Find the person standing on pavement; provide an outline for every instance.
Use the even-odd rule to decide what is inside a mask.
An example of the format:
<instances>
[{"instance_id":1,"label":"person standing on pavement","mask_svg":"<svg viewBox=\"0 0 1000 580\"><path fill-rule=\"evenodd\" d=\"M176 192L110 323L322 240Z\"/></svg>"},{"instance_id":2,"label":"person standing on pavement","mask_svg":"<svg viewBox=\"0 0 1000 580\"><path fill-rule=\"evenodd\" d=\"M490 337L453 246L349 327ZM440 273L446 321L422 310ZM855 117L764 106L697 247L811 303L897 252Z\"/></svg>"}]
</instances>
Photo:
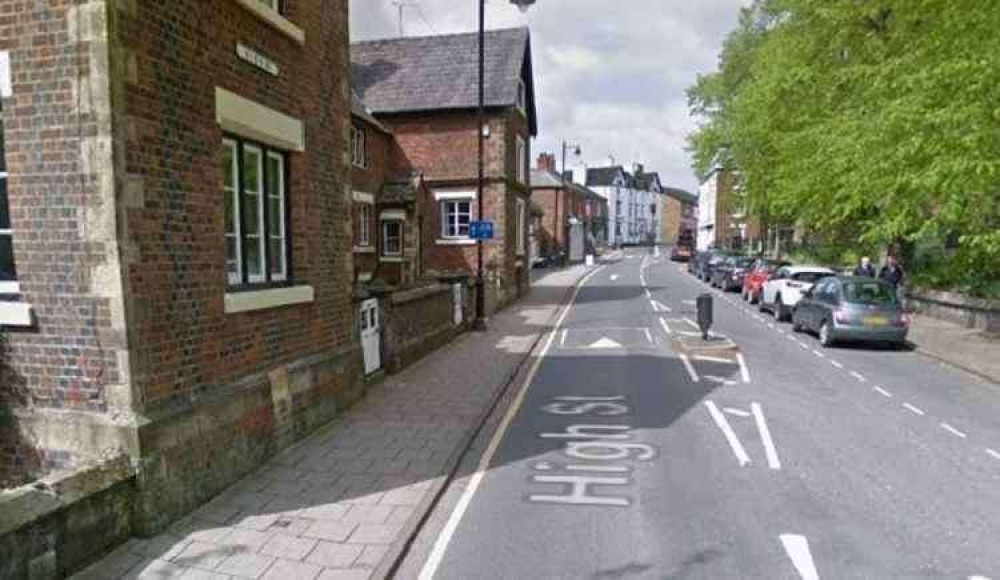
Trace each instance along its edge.
<instances>
[{"instance_id":1,"label":"person standing on pavement","mask_svg":"<svg viewBox=\"0 0 1000 580\"><path fill-rule=\"evenodd\" d=\"M879 273L878 278L892 285L896 292L897 297L900 303L903 304L903 286L905 275L903 270L895 256L890 254L887 258L887 262L882 268Z\"/></svg>"},{"instance_id":2,"label":"person standing on pavement","mask_svg":"<svg viewBox=\"0 0 1000 580\"><path fill-rule=\"evenodd\" d=\"M853 272L854 276L874 278L876 277L876 271L874 266L872 265L869 257L866 256L861 259L860 265L856 266Z\"/></svg>"}]
</instances>

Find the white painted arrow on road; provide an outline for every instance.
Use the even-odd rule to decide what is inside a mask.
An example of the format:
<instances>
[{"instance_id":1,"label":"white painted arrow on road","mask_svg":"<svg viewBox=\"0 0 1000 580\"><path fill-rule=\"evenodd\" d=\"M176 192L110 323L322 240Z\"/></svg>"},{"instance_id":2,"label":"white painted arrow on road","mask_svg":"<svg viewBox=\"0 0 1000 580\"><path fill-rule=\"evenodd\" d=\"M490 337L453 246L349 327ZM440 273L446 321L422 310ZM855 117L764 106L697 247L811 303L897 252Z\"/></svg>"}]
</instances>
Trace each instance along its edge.
<instances>
[{"instance_id":1,"label":"white painted arrow on road","mask_svg":"<svg viewBox=\"0 0 1000 580\"><path fill-rule=\"evenodd\" d=\"M602 337L602 338L589 345L588 348L595 349L609 349L622 348L622 345L615 341L611 339L606 337Z\"/></svg>"}]
</instances>

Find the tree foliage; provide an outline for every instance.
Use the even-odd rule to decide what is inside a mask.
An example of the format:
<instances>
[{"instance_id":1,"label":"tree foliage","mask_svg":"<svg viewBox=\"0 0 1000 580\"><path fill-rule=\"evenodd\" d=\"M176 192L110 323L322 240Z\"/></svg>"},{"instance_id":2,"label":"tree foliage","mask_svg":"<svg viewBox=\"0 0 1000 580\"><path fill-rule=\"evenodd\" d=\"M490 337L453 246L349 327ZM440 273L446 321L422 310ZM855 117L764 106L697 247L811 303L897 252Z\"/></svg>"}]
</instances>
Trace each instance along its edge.
<instances>
[{"instance_id":1,"label":"tree foliage","mask_svg":"<svg viewBox=\"0 0 1000 580\"><path fill-rule=\"evenodd\" d=\"M805 226L828 238L871 243L913 242L959 236L959 249L952 262L967 266L960 284L976 288L1000 278L1000 7L973 0L757 0L741 14L739 25L726 39L717 72L701 76L688 92L692 112L700 117L701 125L688 139L696 171L703 175L716 152L724 146L740 169L752 211Z\"/></svg>"}]
</instances>

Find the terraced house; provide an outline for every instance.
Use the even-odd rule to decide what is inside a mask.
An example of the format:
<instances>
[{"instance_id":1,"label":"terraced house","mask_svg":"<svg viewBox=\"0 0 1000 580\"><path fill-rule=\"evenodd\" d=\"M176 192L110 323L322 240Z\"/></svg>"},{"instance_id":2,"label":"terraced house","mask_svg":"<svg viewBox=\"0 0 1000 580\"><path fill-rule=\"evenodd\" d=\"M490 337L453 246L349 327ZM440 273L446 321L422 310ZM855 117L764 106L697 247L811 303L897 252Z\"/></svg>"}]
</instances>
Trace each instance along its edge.
<instances>
[{"instance_id":1,"label":"terraced house","mask_svg":"<svg viewBox=\"0 0 1000 580\"><path fill-rule=\"evenodd\" d=\"M478 214L477 121L478 35L464 34L402 38L355 43L351 47L353 89L371 115L392 134L393 143L387 171L395 175L421 175L429 192L419 226L424 274L429 276L476 272L478 265L476 242L469 237L469 222L481 219L495 222L495 238L485 245L483 265L487 274L486 311L491 313L529 290L530 263L528 235L530 190L530 141L537 133L530 37L527 29L490 30L486 36L486 120L480 129L486 137L483 215Z\"/></svg>"},{"instance_id":2,"label":"terraced house","mask_svg":"<svg viewBox=\"0 0 1000 580\"><path fill-rule=\"evenodd\" d=\"M347 0L232 0L160 2L0 0L0 53L4 164L0 164L0 313L2 400L0 475L9 486L52 472L104 465L77 491L101 516L45 518L34 503L32 534L17 536L14 506L6 504L1 553L16 546L22 558L0 557L0 577L21 577L27 565L69 569L132 533L156 531L332 416L360 395L362 367L353 296L348 17Z\"/></svg>"}]
</instances>

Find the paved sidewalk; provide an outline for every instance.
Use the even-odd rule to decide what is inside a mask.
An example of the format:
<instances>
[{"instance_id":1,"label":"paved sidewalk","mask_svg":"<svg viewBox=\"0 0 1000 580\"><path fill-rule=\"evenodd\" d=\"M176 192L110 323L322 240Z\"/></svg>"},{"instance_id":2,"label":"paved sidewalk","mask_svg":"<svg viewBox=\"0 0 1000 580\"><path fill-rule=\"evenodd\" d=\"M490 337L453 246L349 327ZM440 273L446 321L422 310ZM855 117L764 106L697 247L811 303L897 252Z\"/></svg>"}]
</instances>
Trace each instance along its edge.
<instances>
[{"instance_id":1,"label":"paved sidewalk","mask_svg":"<svg viewBox=\"0 0 1000 580\"><path fill-rule=\"evenodd\" d=\"M916 346L918 352L938 359L978 375L1000 385L1000 335L988 333L978 329L970 329L957 324L928 317L915 315L911 324L909 338Z\"/></svg>"},{"instance_id":2,"label":"paved sidewalk","mask_svg":"<svg viewBox=\"0 0 1000 580\"><path fill-rule=\"evenodd\" d=\"M492 318L487 333L468 333L409 368L372 388L366 397L330 425L279 456L173 526L169 532L152 539L134 539L76 577L83 579L153 578L164 580L173 578L196 579L257 578L292 580L368 579L384 575L416 527L495 398L513 378L568 295L568 291L588 270L584 265L560 270L539 272L531 295Z\"/></svg>"}]
</instances>

